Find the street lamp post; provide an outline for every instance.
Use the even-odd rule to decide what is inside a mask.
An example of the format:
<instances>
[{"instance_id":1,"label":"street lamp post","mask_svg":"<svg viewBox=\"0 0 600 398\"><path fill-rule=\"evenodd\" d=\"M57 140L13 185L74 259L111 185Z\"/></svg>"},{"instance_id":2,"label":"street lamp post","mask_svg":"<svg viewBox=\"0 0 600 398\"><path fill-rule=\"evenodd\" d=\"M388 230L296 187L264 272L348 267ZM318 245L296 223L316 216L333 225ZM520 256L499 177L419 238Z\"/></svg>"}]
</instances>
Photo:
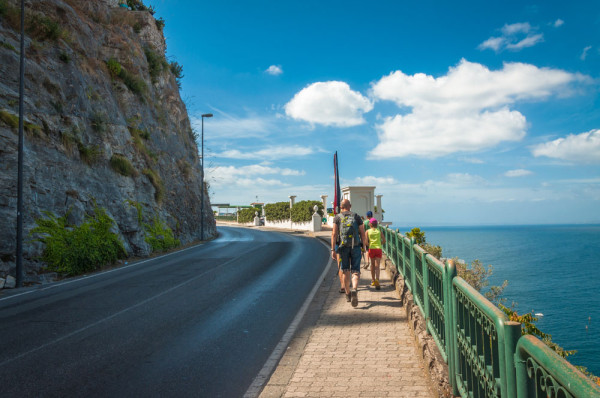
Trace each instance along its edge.
<instances>
[{"instance_id":1,"label":"street lamp post","mask_svg":"<svg viewBox=\"0 0 600 398\"><path fill-rule=\"evenodd\" d=\"M16 287L22 287L23 281L23 267L22 263L23 249L23 178L24 136L23 132L24 94L24 37L25 9L24 0L21 0L20 53L20 68L19 91L19 121L18 128L19 132L18 139L18 151L17 180L17 226L16 259L16 266L15 270L16 276Z\"/></svg>"},{"instance_id":2,"label":"street lamp post","mask_svg":"<svg viewBox=\"0 0 600 398\"><path fill-rule=\"evenodd\" d=\"M203 129L204 123L204 117L208 118L213 117L213 114L207 113L209 114L202 114L201 117L202 122L201 125L201 161L202 159L201 166L201 241L205 240L204 239L204 215L203 217L204 211L204 127Z\"/></svg>"}]
</instances>

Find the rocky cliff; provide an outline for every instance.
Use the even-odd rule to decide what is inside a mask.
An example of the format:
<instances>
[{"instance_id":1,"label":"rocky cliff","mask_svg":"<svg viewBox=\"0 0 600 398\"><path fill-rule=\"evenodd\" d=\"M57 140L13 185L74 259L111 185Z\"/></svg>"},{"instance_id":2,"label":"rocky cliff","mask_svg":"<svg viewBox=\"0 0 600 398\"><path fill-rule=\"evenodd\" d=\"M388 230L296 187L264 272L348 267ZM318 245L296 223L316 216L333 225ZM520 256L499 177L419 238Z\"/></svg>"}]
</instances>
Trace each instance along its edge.
<instances>
[{"instance_id":1,"label":"rocky cliff","mask_svg":"<svg viewBox=\"0 0 600 398\"><path fill-rule=\"evenodd\" d=\"M24 172L24 267L27 280L34 280L44 265L37 260L44 247L27 235L46 210L58 216L68 215L69 223L77 226L97 203L116 221L115 231L119 234L129 255L146 256L152 251L145 241L143 223L158 217L170 227L183 245L200 239L201 182L198 149L185 106L180 97L177 78L181 72L178 65L165 60L165 41L162 32L163 20L157 20L147 11L134 11L119 7L115 0L78 1L74 0L26 1L25 82L24 112L25 128ZM18 0L0 0L0 277L9 273L14 274L16 243L17 171L20 14ZM215 236L216 229L208 198L204 197L204 237Z\"/></svg>"}]
</instances>

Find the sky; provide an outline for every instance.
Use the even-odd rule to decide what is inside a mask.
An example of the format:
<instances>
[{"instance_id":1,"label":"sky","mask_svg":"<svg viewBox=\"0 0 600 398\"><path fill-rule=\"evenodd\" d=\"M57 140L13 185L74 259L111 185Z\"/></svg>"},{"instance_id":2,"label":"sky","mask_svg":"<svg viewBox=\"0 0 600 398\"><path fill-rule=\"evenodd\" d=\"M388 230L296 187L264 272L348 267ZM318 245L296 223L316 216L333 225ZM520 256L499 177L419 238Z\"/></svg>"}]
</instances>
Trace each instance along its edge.
<instances>
[{"instance_id":1,"label":"sky","mask_svg":"<svg viewBox=\"0 0 600 398\"><path fill-rule=\"evenodd\" d=\"M376 186L375 194L381 194L385 220L404 226L600 223L600 1L417 1L228 1L145 0L157 10L155 17L164 19L168 59L183 65L182 94L194 129L201 134L201 114L212 113L215 117L204 120L205 176L210 185L210 202L246 205L254 201L269 203L287 200L293 194L300 200L319 200L322 194L333 200L333 154L338 151L341 186Z\"/></svg>"}]
</instances>

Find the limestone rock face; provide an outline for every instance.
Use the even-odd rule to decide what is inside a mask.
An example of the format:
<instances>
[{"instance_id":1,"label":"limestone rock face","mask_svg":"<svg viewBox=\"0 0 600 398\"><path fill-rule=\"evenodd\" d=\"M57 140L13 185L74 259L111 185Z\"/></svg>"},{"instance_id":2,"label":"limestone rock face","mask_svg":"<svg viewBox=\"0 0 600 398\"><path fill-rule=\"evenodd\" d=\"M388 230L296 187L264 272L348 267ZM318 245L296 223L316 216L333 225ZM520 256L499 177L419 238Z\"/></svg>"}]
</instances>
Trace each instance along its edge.
<instances>
[{"instance_id":1,"label":"limestone rock face","mask_svg":"<svg viewBox=\"0 0 600 398\"><path fill-rule=\"evenodd\" d=\"M206 189L204 222L200 220L201 182L198 149L185 106L180 97L177 81L164 55L166 46L162 30L148 11L132 11L119 7L116 1L41 0L26 2L25 83L24 113L25 127L24 172L24 265L28 277L35 276L44 265L37 261L44 247L27 236L35 223L47 211L59 216L67 215L72 224L79 225L96 205L105 208L112 218L129 254L139 256L149 255L150 249L144 238L143 224L157 216L171 228L183 244L198 240L201 234L200 227L204 224L204 237L211 237L217 233ZM17 171L18 129L14 123L18 118L19 69L19 0L4 0L0 9L0 278L14 270L16 243ZM132 166L126 170L120 168L124 163Z\"/></svg>"}]
</instances>

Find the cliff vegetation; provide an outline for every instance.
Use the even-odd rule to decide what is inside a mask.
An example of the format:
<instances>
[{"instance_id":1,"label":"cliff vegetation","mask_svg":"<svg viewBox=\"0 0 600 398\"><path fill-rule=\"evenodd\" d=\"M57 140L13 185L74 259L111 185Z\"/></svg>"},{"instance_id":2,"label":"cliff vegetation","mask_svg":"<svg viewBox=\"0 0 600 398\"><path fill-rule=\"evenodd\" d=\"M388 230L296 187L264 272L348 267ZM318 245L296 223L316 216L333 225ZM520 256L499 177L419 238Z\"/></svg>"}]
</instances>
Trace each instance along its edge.
<instances>
[{"instance_id":1,"label":"cliff vegetation","mask_svg":"<svg viewBox=\"0 0 600 398\"><path fill-rule=\"evenodd\" d=\"M125 256L141 256L199 240L201 224L205 227L204 237L215 236L216 228L205 189L205 220L200 219L201 188L200 165L196 138L178 90L184 67L165 58L166 45L162 30L166 22L153 16L154 10L138 0L129 0L129 8L119 7L117 0L78 1L74 0L26 1L25 27L24 164L24 265L27 281L36 282L54 257L58 262L51 269L64 273L64 259L57 255L73 244L72 237L79 236L81 247L93 246L82 231L102 233L103 241L118 242L111 246L109 262ZM0 222L0 277L14 273L16 240L18 111L19 95L20 2L16 0L0 0ZM63 240L55 249L49 249L48 242L61 236Z\"/></svg>"}]
</instances>

